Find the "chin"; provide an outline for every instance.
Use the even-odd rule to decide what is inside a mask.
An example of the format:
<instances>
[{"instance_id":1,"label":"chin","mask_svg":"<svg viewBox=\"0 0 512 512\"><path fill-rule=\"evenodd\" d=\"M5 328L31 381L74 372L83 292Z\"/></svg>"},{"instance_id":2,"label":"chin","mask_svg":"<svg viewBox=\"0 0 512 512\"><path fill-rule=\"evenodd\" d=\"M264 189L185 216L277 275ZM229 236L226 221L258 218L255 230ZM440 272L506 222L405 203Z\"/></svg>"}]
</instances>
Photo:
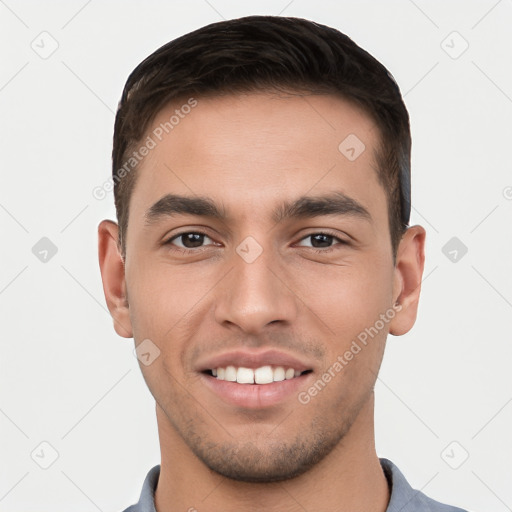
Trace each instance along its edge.
<instances>
[{"instance_id":1,"label":"chin","mask_svg":"<svg viewBox=\"0 0 512 512\"><path fill-rule=\"evenodd\" d=\"M231 480L252 483L267 483L284 481L298 477L309 470L328 455L333 450L339 439L324 436L318 433L312 439L298 438L292 442L276 444L275 442L259 447L249 441L241 446L234 443L227 443L218 445L194 446L196 455L209 469Z\"/></svg>"}]
</instances>

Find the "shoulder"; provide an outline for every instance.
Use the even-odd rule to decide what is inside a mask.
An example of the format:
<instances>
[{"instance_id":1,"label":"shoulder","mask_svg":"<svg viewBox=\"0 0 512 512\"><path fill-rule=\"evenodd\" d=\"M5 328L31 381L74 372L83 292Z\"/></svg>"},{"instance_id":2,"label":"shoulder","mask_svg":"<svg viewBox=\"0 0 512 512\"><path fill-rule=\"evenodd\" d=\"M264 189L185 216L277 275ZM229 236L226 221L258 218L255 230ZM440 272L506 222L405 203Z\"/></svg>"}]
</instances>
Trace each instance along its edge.
<instances>
[{"instance_id":1,"label":"shoulder","mask_svg":"<svg viewBox=\"0 0 512 512\"><path fill-rule=\"evenodd\" d=\"M160 473L160 465L157 465L151 468L147 474L143 484L138 503L130 506L122 512L156 512L154 504L154 496Z\"/></svg>"},{"instance_id":2,"label":"shoulder","mask_svg":"<svg viewBox=\"0 0 512 512\"><path fill-rule=\"evenodd\" d=\"M457 507L441 503L427 496L421 491L413 489L407 481L405 477L395 464L386 458L380 458L381 465L390 485L391 491L391 497L386 512L468 512L468 511Z\"/></svg>"}]
</instances>

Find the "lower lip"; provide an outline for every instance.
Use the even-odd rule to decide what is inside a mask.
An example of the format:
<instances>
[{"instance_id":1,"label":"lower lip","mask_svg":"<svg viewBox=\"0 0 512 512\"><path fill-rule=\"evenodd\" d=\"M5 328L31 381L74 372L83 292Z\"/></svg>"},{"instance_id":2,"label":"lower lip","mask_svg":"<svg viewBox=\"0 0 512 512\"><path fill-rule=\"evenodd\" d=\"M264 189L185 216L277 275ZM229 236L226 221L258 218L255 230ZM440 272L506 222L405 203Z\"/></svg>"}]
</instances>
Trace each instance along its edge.
<instances>
[{"instance_id":1,"label":"lower lip","mask_svg":"<svg viewBox=\"0 0 512 512\"><path fill-rule=\"evenodd\" d=\"M313 373L309 373L301 376L286 380L267 384L239 384L235 382L220 380L215 377L205 374L201 375L203 382L222 400L227 404L252 409L259 409L278 405L291 397L297 397L300 388L304 388L306 382Z\"/></svg>"}]
</instances>

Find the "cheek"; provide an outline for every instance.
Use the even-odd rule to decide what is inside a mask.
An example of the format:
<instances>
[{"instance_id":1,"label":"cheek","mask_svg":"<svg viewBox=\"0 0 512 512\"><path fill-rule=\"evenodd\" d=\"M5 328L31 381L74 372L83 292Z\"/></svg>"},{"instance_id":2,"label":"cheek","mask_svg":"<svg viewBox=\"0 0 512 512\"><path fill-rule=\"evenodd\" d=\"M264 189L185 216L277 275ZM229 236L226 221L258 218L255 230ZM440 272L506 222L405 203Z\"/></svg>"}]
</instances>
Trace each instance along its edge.
<instances>
[{"instance_id":1,"label":"cheek","mask_svg":"<svg viewBox=\"0 0 512 512\"><path fill-rule=\"evenodd\" d=\"M137 345L147 338L157 346L160 354L153 367L141 367L142 371L151 374L158 370L161 374L179 375L187 371L186 356L190 341L205 318L208 292L211 290L215 275L207 276L205 271L198 268L193 271L188 265L174 266L164 263L153 262L145 265L133 265L134 272L127 273L127 279L129 284L130 312L134 338ZM137 267L145 270L138 271Z\"/></svg>"},{"instance_id":2,"label":"cheek","mask_svg":"<svg viewBox=\"0 0 512 512\"><path fill-rule=\"evenodd\" d=\"M381 264L374 259L370 260L358 261L346 266L322 265L311 265L294 274L292 288L298 291L297 295L302 298L308 309L314 313L312 316L320 320L327 332L328 336L333 337L340 342L339 348L342 349L344 343L348 343L366 328L372 326L379 317L383 313L391 306L390 301L392 296L393 278L392 264Z\"/></svg>"},{"instance_id":3,"label":"cheek","mask_svg":"<svg viewBox=\"0 0 512 512\"><path fill-rule=\"evenodd\" d=\"M130 272L127 271L127 279L130 302L130 312L134 321L134 327L142 336L147 336L146 330L155 334L161 334L185 317L188 313L206 292L208 287L202 277L185 266L175 266L150 261L138 264L134 261Z\"/></svg>"}]
</instances>

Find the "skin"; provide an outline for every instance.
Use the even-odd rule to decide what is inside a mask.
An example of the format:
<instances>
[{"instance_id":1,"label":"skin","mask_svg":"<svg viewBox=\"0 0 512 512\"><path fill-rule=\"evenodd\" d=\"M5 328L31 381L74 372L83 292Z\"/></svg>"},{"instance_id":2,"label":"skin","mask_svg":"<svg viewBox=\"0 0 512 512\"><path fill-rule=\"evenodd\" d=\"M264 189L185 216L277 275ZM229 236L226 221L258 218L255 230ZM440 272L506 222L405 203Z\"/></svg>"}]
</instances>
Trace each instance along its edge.
<instances>
[{"instance_id":1,"label":"skin","mask_svg":"<svg viewBox=\"0 0 512 512\"><path fill-rule=\"evenodd\" d=\"M106 219L99 226L99 258L105 296L118 335L140 341L150 339L161 353L149 366L138 363L155 401L161 450L161 472L155 496L157 512L197 511L386 511L390 492L374 446L374 387L388 334L401 335L409 331L415 322L424 263L425 229L412 225L404 234L393 264L385 191L377 179L373 150L380 137L373 121L354 105L328 94L302 97L253 93L226 97L197 98L199 103L143 160L130 203L125 262L117 244L118 224ZM197 369L198 360L235 349L254 350L274 347L308 362L312 370L299 391L306 391L351 345L352 341L397 302L402 308L379 332L307 405L300 404L295 393L278 405L251 410L225 403L205 385ZM352 215L337 215L272 222L269 214L277 204L307 194L319 195L339 190L365 207L372 217L368 220ZM225 221L188 215L163 218L147 227L144 213L166 193L209 196L230 214ZM170 249L187 243L180 237L171 246L163 244L176 233L206 231L202 247L186 255ZM367 146L355 161L349 161L337 147L352 132ZM250 235L262 246L262 254L249 265L235 250ZM310 235L327 230L349 244L342 244L335 238L322 245ZM150 130L171 116L178 103L165 107L155 119Z\"/></svg>"}]
</instances>

